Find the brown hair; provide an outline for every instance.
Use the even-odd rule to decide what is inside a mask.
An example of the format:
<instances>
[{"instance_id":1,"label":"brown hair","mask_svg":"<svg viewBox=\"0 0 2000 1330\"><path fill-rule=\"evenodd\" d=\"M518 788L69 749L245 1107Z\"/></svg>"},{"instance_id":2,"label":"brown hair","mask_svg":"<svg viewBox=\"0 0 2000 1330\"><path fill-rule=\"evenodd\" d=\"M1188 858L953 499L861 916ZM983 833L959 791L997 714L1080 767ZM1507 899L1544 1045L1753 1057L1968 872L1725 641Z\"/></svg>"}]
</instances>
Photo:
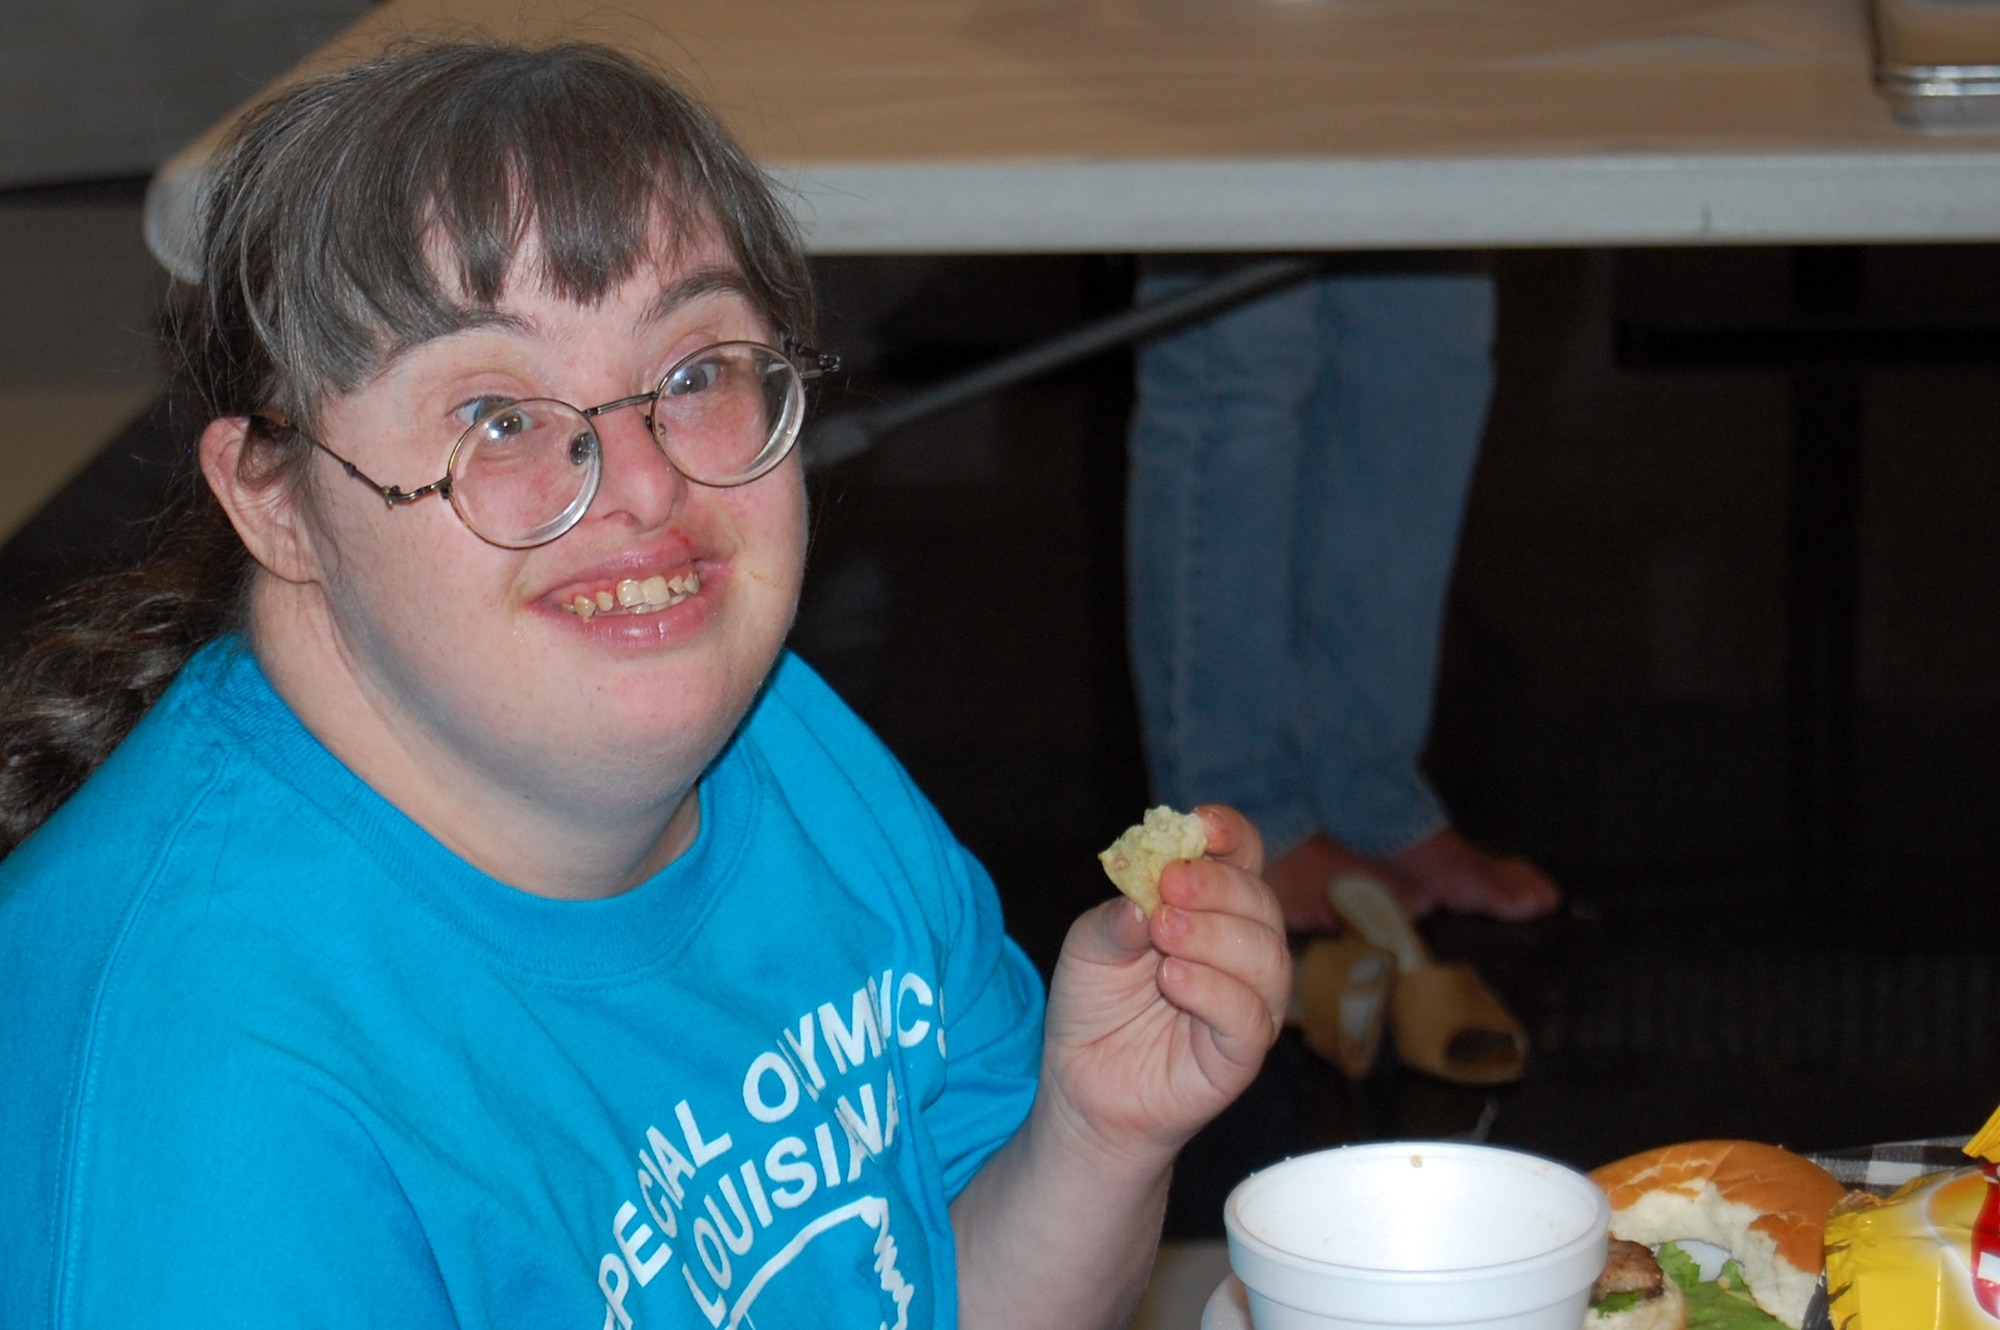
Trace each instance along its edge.
<instances>
[{"instance_id":1,"label":"brown hair","mask_svg":"<svg viewBox=\"0 0 2000 1330\"><path fill-rule=\"evenodd\" d=\"M670 246L712 229L734 253L754 304L784 340L809 340L813 308L806 265L795 232L764 177L707 112L649 68L611 49L577 43L533 50L497 44L409 43L363 64L283 89L242 119L216 156L205 193L200 279L172 291L166 322L183 378L208 418L279 416L309 427L326 399L359 388L401 351L489 319L527 238L536 238L542 288L585 305L601 298L653 258L662 233ZM101 764L200 646L239 623L254 566L189 456L176 498L156 520L150 555L136 568L86 583L45 609L0 697L0 855L24 839ZM253 429L241 465L256 482L302 486L308 452L295 431Z\"/></svg>"}]
</instances>

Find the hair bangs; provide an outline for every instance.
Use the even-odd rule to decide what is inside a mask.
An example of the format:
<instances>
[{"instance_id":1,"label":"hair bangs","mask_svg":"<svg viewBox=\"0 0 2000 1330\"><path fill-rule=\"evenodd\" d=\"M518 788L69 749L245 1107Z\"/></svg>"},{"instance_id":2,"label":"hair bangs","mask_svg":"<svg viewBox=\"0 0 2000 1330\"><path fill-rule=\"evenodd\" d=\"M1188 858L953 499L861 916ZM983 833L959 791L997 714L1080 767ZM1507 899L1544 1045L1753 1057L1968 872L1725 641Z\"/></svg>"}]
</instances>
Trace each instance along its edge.
<instances>
[{"instance_id":1,"label":"hair bangs","mask_svg":"<svg viewBox=\"0 0 2000 1330\"><path fill-rule=\"evenodd\" d=\"M229 388L211 407L219 416L275 408L305 422L325 396L354 390L407 348L491 320L508 283L526 280L581 305L598 301L649 262L668 258L697 237L713 233L730 249L762 314L789 340L810 337L811 286L794 230L761 174L706 111L652 71L618 52L587 44L529 49L465 45L412 47L282 93L241 127L216 181L205 252L204 328L227 339L196 380ZM246 330L264 354L248 356L232 329Z\"/></svg>"},{"instance_id":2,"label":"hair bangs","mask_svg":"<svg viewBox=\"0 0 2000 1330\"><path fill-rule=\"evenodd\" d=\"M682 119L641 86L622 83L563 81L561 69L542 69L498 89L494 98L471 111L465 123L442 130L430 174L430 195L421 206L433 254L448 264L454 289L475 308L491 309L510 280L530 280L559 297L582 304L596 303L650 261L672 256L708 223L715 209L689 171L699 158ZM532 240L535 271L515 271ZM470 153L477 153L480 169L465 170Z\"/></svg>"}]
</instances>

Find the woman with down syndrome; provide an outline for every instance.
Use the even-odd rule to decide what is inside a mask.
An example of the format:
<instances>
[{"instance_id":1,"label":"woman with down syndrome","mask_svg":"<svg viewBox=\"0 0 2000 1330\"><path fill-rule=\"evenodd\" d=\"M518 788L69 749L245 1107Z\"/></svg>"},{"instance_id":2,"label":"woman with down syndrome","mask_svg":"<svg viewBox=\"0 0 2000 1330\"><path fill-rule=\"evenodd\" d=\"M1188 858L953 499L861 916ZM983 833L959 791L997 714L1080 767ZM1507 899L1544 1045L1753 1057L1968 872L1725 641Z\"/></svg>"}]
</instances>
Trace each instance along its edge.
<instances>
[{"instance_id":1,"label":"woman with down syndrome","mask_svg":"<svg viewBox=\"0 0 2000 1330\"><path fill-rule=\"evenodd\" d=\"M281 91L241 123L213 166L197 281L173 293L172 335L206 415L185 490L144 565L90 585L50 613L8 684L0 721L0 973L6 976L0 1105L0 1321L10 1325L1114 1326L1129 1316L1150 1264L1176 1149L1251 1081L1281 1022L1288 962L1255 831L1232 811L1204 809L1209 857L1168 869L1151 917L1114 898L1072 927L1048 994L1002 927L993 886L867 729L784 647L805 563L807 505L795 443L815 355L806 265L766 182L705 112L632 60L601 48L422 43Z\"/></svg>"}]
</instances>

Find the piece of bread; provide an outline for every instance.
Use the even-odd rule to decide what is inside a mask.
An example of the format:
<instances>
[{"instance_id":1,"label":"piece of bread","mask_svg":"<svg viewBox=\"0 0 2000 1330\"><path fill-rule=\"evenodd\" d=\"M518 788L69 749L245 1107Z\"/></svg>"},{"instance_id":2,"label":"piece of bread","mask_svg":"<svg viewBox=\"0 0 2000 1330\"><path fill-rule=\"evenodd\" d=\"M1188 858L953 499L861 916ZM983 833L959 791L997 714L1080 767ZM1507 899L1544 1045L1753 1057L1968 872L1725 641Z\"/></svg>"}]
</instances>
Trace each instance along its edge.
<instances>
[{"instance_id":1,"label":"piece of bread","mask_svg":"<svg viewBox=\"0 0 2000 1330\"><path fill-rule=\"evenodd\" d=\"M1590 1174L1606 1193L1612 1207L1612 1236L1653 1246L1669 1241L1696 1240L1728 1251L1740 1263L1753 1301L1786 1326L1799 1329L1821 1269L1824 1225L1829 1212L1845 1190L1829 1173L1800 1156L1774 1146L1745 1141L1709 1140L1659 1147L1601 1167Z\"/></svg>"},{"instance_id":2,"label":"piece of bread","mask_svg":"<svg viewBox=\"0 0 2000 1330\"><path fill-rule=\"evenodd\" d=\"M1132 826L1098 856L1107 875L1121 893L1133 900L1147 917L1159 906L1159 878L1169 862L1197 860L1207 852L1206 826L1196 814L1182 814L1165 805L1149 809L1139 824Z\"/></svg>"}]
</instances>

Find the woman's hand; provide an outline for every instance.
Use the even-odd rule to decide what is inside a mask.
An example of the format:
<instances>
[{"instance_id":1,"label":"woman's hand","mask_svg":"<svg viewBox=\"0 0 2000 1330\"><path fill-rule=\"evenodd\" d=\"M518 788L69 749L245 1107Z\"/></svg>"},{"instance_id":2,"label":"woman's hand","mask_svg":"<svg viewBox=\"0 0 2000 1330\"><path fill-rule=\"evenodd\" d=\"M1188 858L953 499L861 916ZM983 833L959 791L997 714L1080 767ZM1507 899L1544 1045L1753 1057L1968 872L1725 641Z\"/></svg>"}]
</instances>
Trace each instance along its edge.
<instances>
[{"instance_id":1,"label":"woman's hand","mask_svg":"<svg viewBox=\"0 0 2000 1330\"><path fill-rule=\"evenodd\" d=\"M1070 929L1053 981L1046 1025L1040 1090L1029 1119L952 1204L960 1267L961 1324L966 1327L1108 1327L1129 1324L1153 1261L1173 1157L1183 1143L1250 1084L1280 1029L1289 994L1290 966L1278 901L1259 877L1263 849L1252 824L1232 810L1211 805L1197 810L1207 829L1209 858L1169 866L1161 881L1162 904L1148 920L1122 896L1086 913Z\"/></svg>"},{"instance_id":2,"label":"woman's hand","mask_svg":"<svg viewBox=\"0 0 2000 1330\"><path fill-rule=\"evenodd\" d=\"M1043 1065L1043 1094L1077 1147L1100 1150L1142 1169L1171 1154L1249 1085L1282 1026L1290 990L1290 963L1279 904L1261 878L1262 846L1256 829L1234 809L1213 805L1196 809L1208 832L1208 858L1169 865L1160 882L1162 903L1148 919L1128 900L1117 898L1081 916L1070 930L1052 982Z\"/></svg>"}]
</instances>

